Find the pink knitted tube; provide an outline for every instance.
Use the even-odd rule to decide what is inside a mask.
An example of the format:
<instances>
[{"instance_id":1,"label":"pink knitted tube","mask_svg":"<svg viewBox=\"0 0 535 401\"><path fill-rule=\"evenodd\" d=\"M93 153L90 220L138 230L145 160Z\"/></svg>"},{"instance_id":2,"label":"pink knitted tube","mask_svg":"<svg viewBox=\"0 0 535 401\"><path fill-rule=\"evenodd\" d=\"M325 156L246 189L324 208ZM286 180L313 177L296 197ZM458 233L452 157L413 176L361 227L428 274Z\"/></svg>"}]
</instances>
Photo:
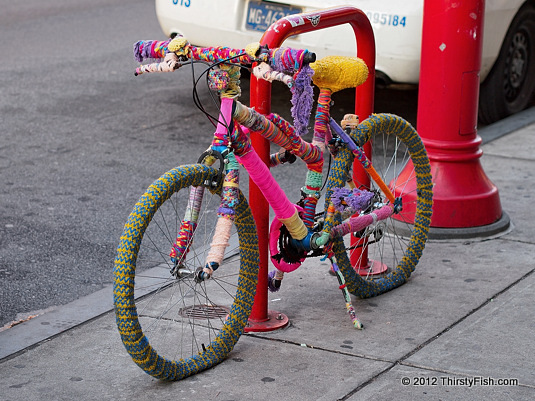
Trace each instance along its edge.
<instances>
[{"instance_id":1,"label":"pink knitted tube","mask_svg":"<svg viewBox=\"0 0 535 401\"><path fill-rule=\"evenodd\" d=\"M357 232L374 223L378 221L383 220L391 216L393 212L393 206L389 204L369 214L353 217L347 221L337 226L333 227L330 233L330 237L333 238L345 235L351 232Z\"/></svg>"},{"instance_id":2,"label":"pink knitted tube","mask_svg":"<svg viewBox=\"0 0 535 401\"><path fill-rule=\"evenodd\" d=\"M259 188L279 219L287 219L293 216L296 212L295 206L289 201L284 192L275 180L269 171L268 167L264 164L256 152L250 152L242 156L236 158L245 167L253 181L254 181Z\"/></svg>"}]
</instances>

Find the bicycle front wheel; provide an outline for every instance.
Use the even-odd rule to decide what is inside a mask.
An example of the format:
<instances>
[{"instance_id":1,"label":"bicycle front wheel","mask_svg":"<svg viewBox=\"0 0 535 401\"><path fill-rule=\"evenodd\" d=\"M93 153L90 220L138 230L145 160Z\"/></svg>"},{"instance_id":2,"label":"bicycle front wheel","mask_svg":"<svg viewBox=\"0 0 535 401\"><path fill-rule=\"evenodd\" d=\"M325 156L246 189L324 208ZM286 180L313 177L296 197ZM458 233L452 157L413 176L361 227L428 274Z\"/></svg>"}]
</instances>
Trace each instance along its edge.
<instances>
[{"instance_id":1,"label":"bicycle front wheel","mask_svg":"<svg viewBox=\"0 0 535 401\"><path fill-rule=\"evenodd\" d=\"M166 380L179 380L213 366L222 361L233 348L243 331L251 311L258 278L258 247L255 223L246 200L241 192L239 204L236 209L235 229L223 263L210 279L202 281L195 277L195 271L205 263L205 255L209 250L221 197L206 190L187 256L182 259L178 270L169 256L190 199L190 190L214 179L216 170L203 165L188 165L173 169L154 182L136 204L126 223L118 248L114 270L114 300L117 326L124 346L136 364L153 377Z\"/></svg>"},{"instance_id":2,"label":"bicycle front wheel","mask_svg":"<svg viewBox=\"0 0 535 401\"><path fill-rule=\"evenodd\" d=\"M349 292L361 298L376 296L404 284L409 278L421 256L427 239L432 212L432 183L430 166L426 151L420 137L411 125L400 117L389 114L374 114L360 124L352 133L353 140L361 147L370 140L372 153L371 161L382 180L388 185L396 197L402 199L402 211L365 229L361 232L352 234L353 240L338 238L333 241L333 249L338 266L345 278ZM346 149L341 149L330 174L328 188L343 187L353 165L353 155ZM363 177L362 181L355 179L356 186L375 193L378 204L388 203L384 195L374 182L369 180L361 166L357 165L354 169L362 171L355 175ZM376 271L382 273L375 276Z\"/></svg>"}]
</instances>

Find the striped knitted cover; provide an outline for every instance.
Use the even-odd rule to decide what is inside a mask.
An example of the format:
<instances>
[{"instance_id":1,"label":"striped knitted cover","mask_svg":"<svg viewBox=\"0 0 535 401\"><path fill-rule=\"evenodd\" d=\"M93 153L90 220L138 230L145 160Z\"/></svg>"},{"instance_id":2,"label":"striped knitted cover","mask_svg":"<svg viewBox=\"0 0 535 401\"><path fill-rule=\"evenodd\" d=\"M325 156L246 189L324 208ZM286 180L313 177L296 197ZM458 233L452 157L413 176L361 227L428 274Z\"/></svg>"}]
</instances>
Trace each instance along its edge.
<instances>
[{"instance_id":1,"label":"striped knitted cover","mask_svg":"<svg viewBox=\"0 0 535 401\"><path fill-rule=\"evenodd\" d=\"M202 353L184 360L174 361L163 358L151 346L140 325L134 299L134 280L136 271L136 259L144 232L156 211L173 193L191 186L198 186L215 174L215 169L202 165L184 165L176 168L166 173L151 185L135 206L126 224L118 247L114 270L114 298L116 321L124 346L136 364L153 377L166 380L179 380L213 366L223 360L232 349L242 333L251 311L257 284L259 259L256 226L247 202L240 191L240 203L236 209L236 218L235 223L238 231L241 263L235 300L225 324L211 344Z\"/></svg>"},{"instance_id":2,"label":"striped knitted cover","mask_svg":"<svg viewBox=\"0 0 535 401\"><path fill-rule=\"evenodd\" d=\"M359 125L351 134L353 138L360 147L377 133L385 132L398 137L407 147L413 162L417 181L418 200L416 209L414 229L408 245L399 264L384 277L373 280L368 280L360 276L352 267L342 238L337 238L333 243L333 249L338 265L346 280L348 289L352 294L361 298L373 297L393 289L405 283L413 272L422 254L427 237L432 213L432 180L429 162L425 148L420 138L412 126L400 117L389 114L373 114ZM354 158L348 149L341 149L330 172L328 184L329 190L326 195L326 199L330 200L332 189L345 186L345 178Z\"/></svg>"}]
</instances>

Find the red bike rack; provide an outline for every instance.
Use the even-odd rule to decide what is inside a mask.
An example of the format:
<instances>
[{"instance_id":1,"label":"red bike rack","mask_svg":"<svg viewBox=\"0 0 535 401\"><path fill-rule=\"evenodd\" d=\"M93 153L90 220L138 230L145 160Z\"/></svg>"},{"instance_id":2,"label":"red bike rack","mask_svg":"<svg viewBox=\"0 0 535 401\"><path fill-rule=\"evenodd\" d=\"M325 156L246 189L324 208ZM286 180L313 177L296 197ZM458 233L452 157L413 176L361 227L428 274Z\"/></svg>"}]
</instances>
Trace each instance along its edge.
<instances>
[{"instance_id":1,"label":"red bike rack","mask_svg":"<svg viewBox=\"0 0 535 401\"><path fill-rule=\"evenodd\" d=\"M509 222L499 223L508 216L502 213L498 190L486 175L480 163L482 153L480 149L481 139L477 134L477 116L479 89L479 74L481 66L482 42L485 0L456 1L452 0L425 0L424 5L422 45L417 124L418 131L426 147L431 164L434 186L434 201L430 237L462 237L463 229L472 227L471 236L482 236L494 225L508 227Z\"/></svg>"},{"instance_id":2,"label":"red bike rack","mask_svg":"<svg viewBox=\"0 0 535 401\"><path fill-rule=\"evenodd\" d=\"M344 24L350 24L353 29L357 43L357 56L365 62L369 69L369 76L366 82L357 88L355 96L356 102L355 113L363 119L368 117L373 111L375 83L375 40L371 25L365 14L360 10L354 7L344 6L304 13L283 18L275 23L266 31L261 40L262 45L266 44L271 48L280 47L284 40L291 36ZM287 316L279 312L268 310L268 286L267 282L268 268L269 205L256 185L250 181L249 197L251 209L256 222L259 240L260 261L258 283L253 308L245 332L263 332L270 331L285 327L289 322ZM266 114L271 113L271 83L263 80L259 81L252 75L250 90L250 103L259 113ZM270 151L269 142L258 134L252 136L252 142L255 149L264 162L268 165Z\"/></svg>"}]
</instances>

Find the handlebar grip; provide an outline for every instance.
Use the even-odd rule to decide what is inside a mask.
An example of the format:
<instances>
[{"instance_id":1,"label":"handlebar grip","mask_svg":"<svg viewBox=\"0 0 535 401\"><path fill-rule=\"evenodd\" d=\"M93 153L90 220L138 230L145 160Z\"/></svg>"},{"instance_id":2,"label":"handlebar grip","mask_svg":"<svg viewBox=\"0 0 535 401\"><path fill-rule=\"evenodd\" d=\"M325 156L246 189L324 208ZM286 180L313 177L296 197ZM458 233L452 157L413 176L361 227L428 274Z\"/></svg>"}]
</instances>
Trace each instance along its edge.
<instances>
[{"instance_id":1,"label":"handlebar grip","mask_svg":"<svg viewBox=\"0 0 535 401\"><path fill-rule=\"evenodd\" d=\"M159 63L154 63L146 65L142 65L136 68L134 75L136 76L140 75L144 73L163 72L171 72L177 70L181 65L179 59L177 55L173 53L167 53L165 56L164 61Z\"/></svg>"},{"instance_id":2,"label":"handlebar grip","mask_svg":"<svg viewBox=\"0 0 535 401\"><path fill-rule=\"evenodd\" d=\"M367 80L369 73L368 69L365 63L362 59L356 57L334 56L327 56L317 61L311 66L314 71L312 79L315 85L321 88L327 88L334 92L344 89L357 87Z\"/></svg>"},{"instance_id":3,"label":"handlebar grip","mask_svg":"<svg viewBox=\"0 0 535 401\"><path fill-rule=\"evenodd\" d=\"M309 64L315 62L317 57L316 58L316 54L313 52L306 52L303 58L303 64Z\"/></svg>"}]
</instances>

